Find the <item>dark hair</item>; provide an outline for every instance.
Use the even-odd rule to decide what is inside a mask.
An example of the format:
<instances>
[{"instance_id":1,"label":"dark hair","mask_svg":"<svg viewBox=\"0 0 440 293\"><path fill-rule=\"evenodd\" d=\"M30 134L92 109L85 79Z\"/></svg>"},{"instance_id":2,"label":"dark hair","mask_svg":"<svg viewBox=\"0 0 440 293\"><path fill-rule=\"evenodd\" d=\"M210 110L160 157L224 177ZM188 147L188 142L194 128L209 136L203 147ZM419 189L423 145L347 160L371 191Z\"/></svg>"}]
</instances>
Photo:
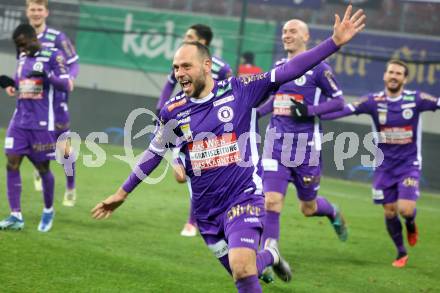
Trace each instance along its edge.
<instances>
[{"instance_id":1,"label":"dark hair","mask_svg":"<svg viewBox=\"0 0 440 293\"><path fill-rule=\"evenodd\" d=\"M404 68L404 76L407 77L409 73L409 69L407 64L404 62L400 60L396 59L392 59L388 61L386 65L386 67L387 69L389 65L393 64L401 66Z\"/></svg>"},{"instance_id":2,"label":"dark hair","mask_svg":"<svg viewBox=\"0 0 440 293\"><path fill-rule=\"evenodd\" d=\"M242 54L242 57L244 61L244 63L249 64L254 64L254 53L249 51L247 51Z\"/></svg>"},{"instance_id":3,"label":"dark hair","mask_svg":"<svg viewBox=\"0 0 440 293\"><path fill-rule=\"evenodd\" d=\"M198 52L199 56L203 58L210 59L211 61L211 54L209 48L201 43L192 41L193 42L183 42L180 47L182 47L186 45L191 45L196 47Z\"/></svg>"},{"instance_id":4,"label":"dark hair","mask_svg":"<svg viewBox=\"0 0 440 293\"><path fill-rule=\"evenodd\" d=\"M37 35L35 30L31 25L26 23L22 23L16 27L13 33L12 38L14 41L14 43L19 36L23 36L27 39L30 39L37 38Z\"/></svg>"},{"instance_id":5,"label":"dark hair","mask_svg":"<svg viewBox=\"0 0 440 293\"><path fill-rule=\"evenodd\" d=\"M199 38L201 38L205 40L206 42L206 46L209 46L213 38L213 33L210 27L206 25L200 24L195 24L189 27L189 29L194 29Z\"/></svg>"}]
</instances>

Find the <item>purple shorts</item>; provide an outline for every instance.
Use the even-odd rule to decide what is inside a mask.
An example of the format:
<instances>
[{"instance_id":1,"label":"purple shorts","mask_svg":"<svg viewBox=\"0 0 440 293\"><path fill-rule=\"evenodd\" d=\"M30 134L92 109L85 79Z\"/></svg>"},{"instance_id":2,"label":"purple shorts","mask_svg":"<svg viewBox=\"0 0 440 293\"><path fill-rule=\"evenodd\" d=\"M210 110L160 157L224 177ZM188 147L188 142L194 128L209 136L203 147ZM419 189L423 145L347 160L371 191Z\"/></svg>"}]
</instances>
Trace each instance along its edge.
<instances>
[{"instance_id":1,"label":"purple shorts","mask_svg":"<svg viewBox=\"0 0 440 293\"><path fill-rule=\"evenodd\" d=\"M264 199L261 195L247 194L241 194L238 198L225 212L220 214L213 219L205 220L196 220L200 233L208 247L218 259L228 254L229 249L234 248L249 248L257 251L259 245L260 237L263 227L263 218L265 214L264 205Z\"/></svg>"},{"instance_id":2,"label":"purple shorts","mask_svg":"<svg viewBox=\"0 0 440 293\"><path fill-rule=\"evenodd\" d=\"M288 183L291 182L295 185L298 198L303 201L310 201L316 199L320 184L321 166L315 166L301 165L297 167L286 167L278 162L277 160L271 159L262 159L263 171L263 192L277 192L286 195Z\"/></svg>"},{"instance_id":3,"label":"purple shorts","mask_svg":"<svg viewBox=\"0 0 440 293\"><path fill-rule=\"evenodd\" d=\"M56 141L54 132L43 130L36 130L19 128L12 125L10 125L7 131L4 148L6 154L27 155L32 162L41 162L55 159L55 145Z\"/></svg>"},{"instance_id":4,"label":"purple shorts","mask_svg":"<svg viewBox=\"0 0 440 293\"><path fill-rule=\"evenodd\" d=\"M411 200L416 202L420 195L419 187L420 169L411 168L407 171L397 176L393 176L388 173L390 172L378 171L374 172L373 189L373 199L375 204L382 204L393 203L400 199Z\"/></svg>"}]
</instances>

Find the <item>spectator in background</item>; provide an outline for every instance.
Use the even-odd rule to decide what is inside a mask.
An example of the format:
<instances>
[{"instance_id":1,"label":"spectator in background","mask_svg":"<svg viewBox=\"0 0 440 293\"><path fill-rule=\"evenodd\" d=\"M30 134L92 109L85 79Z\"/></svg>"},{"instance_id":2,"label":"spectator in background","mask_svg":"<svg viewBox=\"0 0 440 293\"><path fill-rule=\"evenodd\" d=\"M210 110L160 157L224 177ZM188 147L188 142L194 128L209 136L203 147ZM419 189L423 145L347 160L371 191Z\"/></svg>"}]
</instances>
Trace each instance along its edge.
<instances>
[{"instance_id":1,"label":"spectator in background","mask_svg":"<svg viewBox=\"0 0 440 293\"><path fill-rule=\"evenodd\" d=\"M246 76L256 74L263 72L263 70L259 67L254 64L254 60L255 56L253 52L251 52L247 51L242 54L237 74L239 76Z\"/></svg>"}]
</instances>

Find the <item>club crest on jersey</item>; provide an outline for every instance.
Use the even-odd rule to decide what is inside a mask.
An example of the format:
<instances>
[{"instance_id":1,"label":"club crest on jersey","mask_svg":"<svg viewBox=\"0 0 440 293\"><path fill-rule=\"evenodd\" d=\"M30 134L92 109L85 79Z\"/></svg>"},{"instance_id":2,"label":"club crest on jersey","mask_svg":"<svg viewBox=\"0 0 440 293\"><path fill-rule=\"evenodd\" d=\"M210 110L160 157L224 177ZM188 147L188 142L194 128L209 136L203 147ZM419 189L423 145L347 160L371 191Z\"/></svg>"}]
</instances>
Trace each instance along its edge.
<instances>
[{"instance_id":1,"label":"club crest on jersey","mask_svg":"<svg viewBox=\"0 0 440 293\"><path fill-rule=\"evenodd\" d=\"M224 123L229 122L233 119L234 113L232 108L228 106L222 106L218 111L218 119Z\"/></svg>"},{"instance_id":2,"label":"club crest on jersey","mask_svg":"<svg viewBox=\"0 0 440 293\"><path fill-rule=\"evenodd\" d=\"M403 109L402 115L404 119L408 120L412 118L414 113L412 109L405 109L404 111Z\"/></svg>"},{"instance_id":3,"label":"club crest on jersey","mask_svg":"<svg viewBox=\"0 0 440 293\"><path fill-rule=\"evenodd\" d=\"M298 86L303 86L306 82L307 80L305 75L302 76L294 80L294 83Z\"/></svg>"},{"instance_id":4,"label":"club crest on jersey","mask_svg":"<svg viewBox=\"0 0 440 293\"><path fill-rule=\"evenodd\" d=\"M36 62L33 66L33 70L35 71L42 72L43 70L43 63L41 62Z\"/></svg>"}]
</instances>

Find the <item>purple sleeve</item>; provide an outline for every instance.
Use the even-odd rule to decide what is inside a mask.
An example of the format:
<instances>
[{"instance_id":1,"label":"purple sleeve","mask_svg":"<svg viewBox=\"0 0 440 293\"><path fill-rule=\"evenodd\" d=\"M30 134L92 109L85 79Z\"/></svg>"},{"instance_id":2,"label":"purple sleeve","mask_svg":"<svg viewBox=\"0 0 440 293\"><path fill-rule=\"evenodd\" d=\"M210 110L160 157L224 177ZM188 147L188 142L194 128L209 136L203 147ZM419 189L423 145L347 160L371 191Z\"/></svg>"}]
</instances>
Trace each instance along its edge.
<instances>
[{"instance_id":1,"label":"purple sleeve","mask_svg":"<svg viewBox=\"0 0 440 293\"><path fill-rule=\"evenodd\" d=\"M78 62L74 62L68 65L69 69L69 72L71 79L76 79L77 75L78 77L79 71L79 66Z\"/></svg>"},{"instance_id":2,"label":"purple sleeve","mask_svg":"<svg viewBox=\"0 0 440 293\"><path fill-rule=\"evenodd\" d=\"M157 154L156 154L149 150L146 150L143 157L138 163L132 172L126 180L122 186L122 189L128 193L131 193L143 179L147 177L160 163L163 157Z\"/></svg>"},{"instance_id":3,"label":"purple sleeve","mask_svg":"<svg viewBox=\"0 0 440 293\"><path fill-rule=\"evenodd\" d=\"M269 113L273 112L273 107L274 95L271 95L266 101L257 108L257 115L259 118L264 116L268 114Z\"/></svg>"},{"instance_id":4,"label":"purple sleeve","mask_svg":"<svg viewBox=\"0 0 440 293\"><path fill-rule=\"evenodd\" d=\"M296 56L290 60L286 63L278 67L272 71L273 81L278 84L282 84L292 80L299 77L312 68L331 55L336 52L340 48L333 42L332 38L328 38L315 47L300 54Z\"/></svg>"},{"instance_id":5,"label":"purple sleeve","mask_svg":"<svg viewBox=\"0 0 440 293\"><path fill-rule=\"evenodd\" d=\"M173 72L172 72L168 75L167 80L167 81L163 88L160 96L156 106L156 108L159 112L162 109L165 104L167 100L169 100L174 90L177 81L174 76Z\"/></svg>"},{"instance_id":6,"label":"purple sleeve","mask_svg":"<svg viewBox=\"0 0 440 293\"><path fill-rule=\"evenodd\" d=\"M69 66L73 63L78 61L79 58L76 52L75 48L70 40L64 33L60 33L57 38L55 42L55 47L63 52L63 53L66 58L66 62Z\"/></svg>"},{"instance_id":7,"label":"purple sleeve","mask_svg":"<svg viewBox=\"0 0 440 293\"><path fill-rule=\"evenodd\" d=\"M218 76L219 74L219 80L223 80L227 79L232 76L232 70L229 64L225 63L225 64L220 70Z\"/></svg>"},{"instance_id":8,"label":"purple sleeve","mask_svg":"<svg viewBox=\"0 0 440 293\"><path fill-rule=\"evenodd\" d=\"M68 69L66 65L64 55L59 51L55 51L50 60L51 66L51 72L48 73L48 78L50 83L58 90L67 92L69 89L69 79L70 77Z\"/></svg>"},{"instance_id":9,"label":"purple sleeve","mask_svg":"<svg viewBox=\"0 0 440 293\"><path fill-rule=\"evenodd\" d=\"M308 116L317 116L337 111L343 110L344 106L344 100L342 96L340 96L333 99L327 101L318 105L309 105L308 108Z\"/></svg>"},{"instance_id":10,"label":"purple sleeve","mask_svg":"<svg viewBox=\"0 0 440 293\"><path fill-rule=\"evenodd\" d=\"M353 106L350 104L346 105L345 105L343 109L341 111L333 112L328 113L320 116L320 119L323 120L332 120L348 116L355 114L355 112Z\"/></svg>"},{"instance_id":11,"label":"purple sleeve","mask_svg":"<svg viewBox=\"0 0 440 293\"><path fill-rule=\"evenodd\" d=\"M440 109L440 97L438 98L431 95L423 92L419 92L418 94L419 98L418 108L420 112L429 111L436 111L439 107Z\"/></svg>"}]
</instances>

